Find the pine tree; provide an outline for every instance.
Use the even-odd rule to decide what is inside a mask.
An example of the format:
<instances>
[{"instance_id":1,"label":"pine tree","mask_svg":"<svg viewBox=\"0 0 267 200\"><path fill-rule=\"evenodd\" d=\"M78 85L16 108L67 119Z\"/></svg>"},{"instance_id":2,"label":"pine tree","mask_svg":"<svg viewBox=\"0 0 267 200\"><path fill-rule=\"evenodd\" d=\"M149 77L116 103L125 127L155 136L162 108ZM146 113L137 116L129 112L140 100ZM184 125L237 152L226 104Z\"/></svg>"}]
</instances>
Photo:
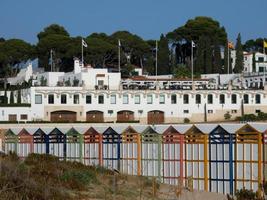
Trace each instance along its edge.
<instances>
[{"instance_id":1,"label":"pine tree","mask_svg":"<svg viewBox=\"0 0 267 200\"><path fill-rule=\"evenodd\" d=\"M4 104L7 104L8 102L7 91L5 89L4 98Z\"/></svg>"},{"instance_id":2,"label":"pine tree","mask_svg":"<svg viewBox=\"0 0 267 200\"><path fill-rule=\"evenodd\" d=\"M222 69L222 65L221 56L220 46L218 42L217 37L214 42L214 52L213 63L212 72L215 73L221 73Z\"/></svg>"},{"instance_id":3,"label":"pine tree","mask_svg":"<svg viewBox=\"0 0 267 200\"><path fill-rule=\"evenodd\" d=\"M160 38L160 40L158 44L158 74L169 74L170 72L170 68L169 59L170 53L168 43L168 39L162 34Z\"/></svg>"},{"instance_id":4,"label":"pine tree","mask_svg":"<svg viewBox=\"0 0 267 200\"><path fill-rule=\"evenodd\" d=\"M236 61L234 69L235 74L236 73L241 73L243 70L244 67L243 58L244 60L243 55L243 50L241 40L241 34L239 33L237 38L236 47L235 46L236 50Z\"/></svg>"},{"instance_id":5,"label":"pine tree","mask_svg":"<svg viewBox=\"0 0 267 200\"><path fill-rule=\"evenodd\" d=\"M210 38L206 37L206 49L204 57L205 61L205 73L209 74L212 73L212 51L211 42Z\"/></svg>"},{"instance_id":6,"label":"pine tree","mask_svg":"<svg viewBox=\"0 0 267 200\"><path fill-rule=\"evenodd\" d=\"M229 54L228 44L228 40L227 40L225 45L224 48L224 62L223 73L226 74L228 73L228 68L229 60L228 62L229 57L228 53ZM230 72L230 67L229 69L229 74Z\"/></svg>"},{"instance_id":7,"label":"pine tree","mask_svg":"<svg viewBox=\"0 0 267 200\"><path fill-rule=\"evenodd\" d=\"M254 72L256 72L256 64L255 51L253 54L252 67L253 67L252 70Z\"/></svg>"},{"instance_id":8,"label":"pine tree","mask_svg":"<svg viewBox=\"0 0 267 200\"><path fill-rule=\"evenodd\" d=\"M203 36L201 36L198 42L197 47L196 55L195 66L195 73L200 73L200 74L204 72L204 58L205 44L205 40Z\"/></svg>"},{"instance_id":9,"label":"pine tree","mask_svg":"<svg viewBox=\"0 0 267 200\"><path fill-rule=\"evenodd\" d=\"M21 104L21 90L18 90L18 92L17 96L18 94L17 99L17 103L20 104Z\"/></svg>"},{"instance_id":10,"label":"pine tree","mask_svg":"<svg viewBox=\"0 0 267 200\"><path fill-rule=\"evenodd\" d=\"M14 94L12 90L10 93L10 104L14 104Z\"/></svg>"}]
</instances>

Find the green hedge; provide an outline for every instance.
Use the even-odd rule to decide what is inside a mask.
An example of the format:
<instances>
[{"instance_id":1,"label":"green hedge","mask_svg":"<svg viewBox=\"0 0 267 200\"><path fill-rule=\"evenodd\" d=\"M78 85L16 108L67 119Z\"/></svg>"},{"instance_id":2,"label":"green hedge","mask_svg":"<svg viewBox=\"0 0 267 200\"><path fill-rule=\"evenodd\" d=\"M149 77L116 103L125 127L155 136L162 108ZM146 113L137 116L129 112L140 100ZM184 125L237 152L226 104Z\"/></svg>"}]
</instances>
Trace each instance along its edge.
<instances>
[{"instance_id":1,"label":"green hedge","mask_svg":"<svg viewBox=\"0 0 267 200\"><path fill-rule=\"evenodd\" d=\"M25 103L17 104L13 103L15 104L0 104L0 107L31 107L31 104Z\"/></svg>"}]
</instances>

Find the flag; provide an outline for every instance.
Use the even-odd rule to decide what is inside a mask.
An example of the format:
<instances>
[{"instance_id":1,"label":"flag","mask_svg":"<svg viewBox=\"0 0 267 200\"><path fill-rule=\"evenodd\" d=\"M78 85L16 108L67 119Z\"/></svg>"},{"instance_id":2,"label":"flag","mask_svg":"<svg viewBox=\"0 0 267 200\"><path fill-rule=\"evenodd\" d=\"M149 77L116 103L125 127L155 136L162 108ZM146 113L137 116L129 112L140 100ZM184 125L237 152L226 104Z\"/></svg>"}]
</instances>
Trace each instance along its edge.
<instances>
[{"instance_id":1,"label":"flag","mask_svg":"<svg viewBox=\"0 0 267 200\"><path fill-rule=\"evenodd\" d=\"M86 42L82 39L82 45L87 48L88 46Z\"/></svg>"},{"instance_id":2,"label":"flag","mask_svg":"<svg viewBox=\"0 0 267 200\"><path fill-rule=\"evenodd\" d=\"M267 43L264 39L263 43L263 47L266 48L267 48Z\"/></svg>"},{"instance_id":3,"label":"flag","mask_svg":"<svg viewBox=\"0 0 267 200\"><path fill-rule=\"evenodd\" d=\"M193 40L191 43L192 44L192 48L195 48L196 46Z\"/></svg>"},{"instance_id":4,"label":"flag","mask_svg":"<svg viewBox=\"0 0 267 200\"><path fill-rule=\"evenodd\" d=\"M121 43L119 39L118 42L118 46L121 47Z\"/></svg>"},{"instance_id":5,"label":"flag","mask_svg":"<svg viewBox=\"0 0 267 200\"><path fill-rule=\"evenodd\" d=\"M228 48L230 49L234 49L234 45L233 42L229 41L228 42Z\"/></svg>"}]
</instances>

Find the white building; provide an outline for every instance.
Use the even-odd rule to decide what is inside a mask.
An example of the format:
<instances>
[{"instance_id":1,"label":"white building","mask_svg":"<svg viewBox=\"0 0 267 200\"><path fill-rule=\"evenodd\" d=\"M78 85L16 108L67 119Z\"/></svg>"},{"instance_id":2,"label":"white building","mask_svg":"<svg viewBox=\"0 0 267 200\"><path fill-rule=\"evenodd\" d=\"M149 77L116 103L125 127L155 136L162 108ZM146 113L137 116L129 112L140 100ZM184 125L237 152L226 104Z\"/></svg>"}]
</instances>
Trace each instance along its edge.
<instances>
[{"instance_id":1,"label":"white building","mask_svg":"<svg viewBox=\"0 0 267 200\"><path fill-rule=\"evenodd\" d=\"M59 72L48 72L38 74L33 82L33 86L28 89L24 89L21 93L23 106L15 107L0 107L0 121L67 121L71 122L76 121L101 122L135 122L155 124L160 123L176 123L183 122L187 117L191 122L218 121L224 120L224 116L228 111L233 118L249 113L267 112L267 90L259 89L246 89L228 84L224 86L220 86L210 79L200 79L192 81L187 79L174 79L168 76L162 77L139 76L128 79L121 79L120 73L116 72L109 72L108 69L96 69L89 67L85 67L76 60L74 62L74 71L69 73ZM18 91L14 92L16 102ZM0 91L0 96L4 96L4 91ZM11 96L9 91L7 97Z\"/></svg>"}]
</instances>

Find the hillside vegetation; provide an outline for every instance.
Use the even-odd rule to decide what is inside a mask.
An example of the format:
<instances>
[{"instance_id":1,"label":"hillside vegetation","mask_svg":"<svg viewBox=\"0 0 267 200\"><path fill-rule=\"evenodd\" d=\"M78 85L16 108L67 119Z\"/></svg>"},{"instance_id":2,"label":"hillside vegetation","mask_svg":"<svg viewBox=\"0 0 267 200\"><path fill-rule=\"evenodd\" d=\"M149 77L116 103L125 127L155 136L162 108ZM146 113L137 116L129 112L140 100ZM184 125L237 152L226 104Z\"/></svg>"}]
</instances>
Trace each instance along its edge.
<instances>
[{"instance_id":1,"label":"hillside vegetation","mask_svg":"<svg viewBox=\"0 0 267 200\"><path fill-rule=\"evenodd\" d=\"M13 199L36 199L40 200L45 199L125 199L159 199L156 193L159 188L159 184L144 177L138 177L116 174L112 171L99 167L86 166L80 163L76 162L59 161L56 157L49 155L32 154L22 162L14 153L9 155L0 157L1 172L0 181L0 199Z\"/></svg>"}]
</instances>

